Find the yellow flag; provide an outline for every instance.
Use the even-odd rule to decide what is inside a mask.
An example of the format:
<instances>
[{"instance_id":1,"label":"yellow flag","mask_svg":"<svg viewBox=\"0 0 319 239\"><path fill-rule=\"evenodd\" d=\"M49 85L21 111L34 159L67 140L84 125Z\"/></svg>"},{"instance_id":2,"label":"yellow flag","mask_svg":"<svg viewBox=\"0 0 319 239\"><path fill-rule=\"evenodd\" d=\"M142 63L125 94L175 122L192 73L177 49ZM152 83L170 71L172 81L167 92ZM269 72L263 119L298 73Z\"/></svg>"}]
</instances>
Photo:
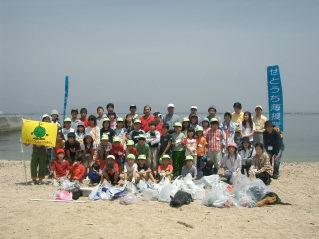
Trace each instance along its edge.
<instances>
[{"instance_id":1,"label":"yellow flag","mask_svg":"<svg viewBox=\"0 0 319 239\"><path fill-rule=\"evenodd\" d=\"M29 120L23 120L22 129L22 142L28 144L32 144L48 146L55 147L56 143L57 131L57 124L53 123L42 122Z\"/></svg>"}]
</instances>

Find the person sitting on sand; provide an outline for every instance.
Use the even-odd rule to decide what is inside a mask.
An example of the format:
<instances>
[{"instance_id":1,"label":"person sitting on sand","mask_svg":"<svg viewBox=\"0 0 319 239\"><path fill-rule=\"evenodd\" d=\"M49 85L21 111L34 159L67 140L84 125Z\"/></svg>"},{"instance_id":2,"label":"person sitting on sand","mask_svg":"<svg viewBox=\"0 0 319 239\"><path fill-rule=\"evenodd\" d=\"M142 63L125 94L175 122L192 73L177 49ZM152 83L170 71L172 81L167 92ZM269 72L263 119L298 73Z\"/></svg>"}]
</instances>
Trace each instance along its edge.
<instances>
[{"instance_id":1,"label":"person sitting on sand","mask_svg":"<svg viewBox=\"0 0 319 239\"><path fill-rule=\"evenodd\" d=\"M107 158L107 165L104 169L102 175L103 176L102 179L101 183L103 183L103 180L106 179L109 183L113 184L117 184L119 180L120 171L119 170L119 166L116 162L115 157L114 155L108 155Z\"/></svg>"},{"instance_id":2,"label":"person sitting on sand","mask_svg":"<svg viewBox=\"0 0 319 239\"><path fill-rule=\"evenodd\" d=\"M88 179L89 177L90 181L89 185L95 185L100 183L102 175L102 171L100 170L100 166L96 163L95 162L92 166L92 168L89 172L88 175Z\"/></svg>"},{"instance_id":3,"label":"person sitting on sand","mask_svg":"<svg viewBox=\"0 0 319 239\"><path fill-rule=\"evenodd\" d=\"M133 154L129 154L128 156L127 154L126 162L124 164L124 171L123 169L124 175L124 181L132 181L130 182L135 183L137 178L137 164L135 162L135 155Z\"/></svg>"},{"instance_id":4,"label":"person sitting on sand","mask_svg":"<svg viewBox=\"0 0 319 239\"><path fill-rule=\"evenodd\" d=\"M81 148L80 143L76 140L75 139L75 133L71 132L72 133L68 133L67 137L68 139L65 143L65 153L67 157L67 159L71 165L72 165L75 159L75 157L79 155Z\"/></svg>"},{"instance_id":5,"label":"person sitting on sand","mask_svg":"<svg viewBox=\"0 0 319 239\"><path fill-rule=\"evenodd\" d=\"M214 165L212 161L207 161L203 169L202 168L203 176L210 176L214 174L214 169L213 167Z\"/></svg>"},{"instance_id":6,"label":"person sitting on sand","mask_svg":"<svg viewBox=\"0 0 319 239\"><path fill-rule=\"evenodd\" d=\"M164 176L166 177L170 180L172 180L173 170L174 170L173 167L170 162L171 162L170 156L166 154L162 156L162 164L158 166L158 171L157 171L160 178L161 180Z\"/></svg>"},{"instance_id":7,"label":"person sitting on sand","mask_svg":"<svg viewBox=\"0 0 319 239\"><path fill-rule=\"evenodd\" d=\"M122 167L125 153L123 144L121 143L121 139L117 136L116 135L113 139L113 142L111 147L110 154L114 156L116 161L120 168L121 169Z\"/></svg>"},{"instance_id":8,"label":"person sitting on sand","mask_svg":"<svg viewBox=\"0 0 319 239\"><path fill-rule=\"evenodd\" d=\"M71 172L70 180L73 181L77 181L82 182L84 176L86 172L86 170L84 166L81 162L82 162L82 156L78 157L76 157L75 161L71 167L70 168L70 174Z\"/></svg>"},{"instance_id":9,"label":"person sitting on sand","mask_svg":"<svg viewBox=\"0 0 319 239\"><path fill-rule=\"evenodd\" d=\"M138 156L137 179L138 180L143 179L141 180L149 181L147 180L151 179L151 181L155 183L157 182L154 177L152 171L148 166L147 168L146 161L146 156L142 154Z\"/></svg>"},{"instance_id":10,"label":"person sitting on sand","mask_svg":"<svg viewBox=\"0 0 319 239\"><path fill-rule=\"evenodd\" d=\"M68 176L69 172L69 163L66 159L65 161L65 151L62 149L57 150L56 159L52 164L53 176L56 179L65 178Z\"/></svg>"},{"instance_id":11,"label":"person sitting on sand","mask_svg":"<svg viewBox=\"0 0 319 239\"><path fill-rule=\"evenodd\" d=\"M252 166L250 167L249 174L255 174L256 178L258 178L262 180L266 185L269 185L271 181L271 176L273 175L273 171L270 162L268 154L264 152L264 148L263 144L259 143L256 143L255 147L256 153L254 157L253 156Z\"/></svg>"},{"instance_id":12,"label":"person sitting on sand","mask_svg":"<svg viewBox=\"0 0 319 239\"><path fill-rule=\"evenodd\" d=\"M192 155L188 155L184 161L185 161L185 165L182 168L182 174L181 174L184 178L187 174L191 174L193 180L196 180L197 178L197 169L193 164L194 159Z\"/></svg>"},{"instance_id":13,"label":"person sitting on sand","mask_svg":"<svg viewBox=\"0 0 319 239\"><path fill-rule=\"evenodd\" d=\"M234 177L240 172L242 164L241 163L241 156L237 153L238 147L237 149L237 144L234 142L233 142L229 144L227 148L227 154L224 156L222 165L224 169L224 173L222 177L226 178L228 183L230 183L232 177Z\"/></svg>"},{"instance_id":14,"label":"person sitting on sand","mask_svg":"<svg viewBox=\"0 0 319 239\"><path fill-rule=\"evenodd\" d=\"M245 175L245 172L249 177L249 170L251 166L253 157L255 154L255 150L251 143L251 142L248 137L244 137L242 140L242 146L240 151L239 152L240 155L242 159L242 164L241 173Z\"/></svg>"}]
</instances>

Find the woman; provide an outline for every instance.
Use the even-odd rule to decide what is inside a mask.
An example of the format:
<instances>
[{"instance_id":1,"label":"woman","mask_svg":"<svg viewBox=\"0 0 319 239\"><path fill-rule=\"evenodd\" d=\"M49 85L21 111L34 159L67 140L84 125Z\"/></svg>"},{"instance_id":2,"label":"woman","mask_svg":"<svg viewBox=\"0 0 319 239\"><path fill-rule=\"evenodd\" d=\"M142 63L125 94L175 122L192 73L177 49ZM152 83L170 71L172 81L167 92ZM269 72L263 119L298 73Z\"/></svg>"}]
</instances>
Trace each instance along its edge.
<instances>
[{"instance_id":1,"label":"woman","mask_svg":"<svg viewBox=\"0 0 319 239\"><path fill-rule=\"evenodd\" d=\"M256 143L255 148L256 153L254 157L253 156L252 166L250 167L249 174L255 174L256 178L258 178L262 180L266 185L269 185L271 181L271 176L273 175L273 171L270 162L268 154L264 151L264 147L262 143Z\"/></svg>"},{"instance_id":2,"label":"woman","mask_svg":"<svg viewBox=\"0 0 319 239\"><path fill-rule=\"evenodd\" d=\"M242 140L242 146L240 151L239 152L240 155L242 159L242 164L241 173L245 175L245 171L248 177L249 175L249 170L252 164L252 160L254 155L255 155L255 150L250 141L248 137L244 137Z\"/></svg>"},{"instance_id":3,"label":"woman","mask_svg":"<svg viewBox=\"0 0 319 239\"><path fill-rule=\"evenodd\" d=\"M236 143L233 142L229 144L227 148L227 154L224 156L222 165L225 171L223 177L226 178L228 183L230 183L231 178L237 175L237 173L239 173L241 169L241 157L237 152L238 148Z\"/></svg>"},{"instance_id":4,"label":"woman","mask_svg":"<svg viewBox=\"0 0 319 239\"><path fill-rule=\"evenodd\" d=\"M249 137L249 139L252 143L253 141L253 137L255 129L255 125L252 120L252 117L250 112L246 111L244 114L244 119L240 125L240 138L242 139L244 137Z\"/></svg>"}]
</instances>

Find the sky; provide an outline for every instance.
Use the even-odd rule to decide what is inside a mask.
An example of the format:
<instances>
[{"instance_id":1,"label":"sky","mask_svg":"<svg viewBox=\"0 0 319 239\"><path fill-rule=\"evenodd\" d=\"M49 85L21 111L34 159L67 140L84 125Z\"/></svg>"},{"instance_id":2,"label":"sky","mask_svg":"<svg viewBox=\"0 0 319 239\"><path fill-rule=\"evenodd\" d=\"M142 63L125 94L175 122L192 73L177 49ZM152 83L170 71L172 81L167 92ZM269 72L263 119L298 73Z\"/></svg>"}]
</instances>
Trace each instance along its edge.
<instances>
[{"instance_id":1,"label":"sky","mask_svg":"<svg viewBox=\"0 0 319 239\"><path fill-rule=\"evenodd\" d=\"M188 112L191 105L197 105L200 112L206 112L210 105L216 106L218 112L232 111L232 104L238 101L242 103L244 110L253 111L255 105L262 104L267 111L267 98L266 67L270 65L279 65L281 73L284 98L284 108L286 112L319 112L318 98L319 82L318 76L319 50L319 1L270 0L266 1L248 0L244 1L164 0L160 1L150 0L141 1L126 0L58 0L54 1L42 0L0 0L0 111L15 113L48 113L55 108L62 112L64 93L64 79L67 74L70 80L68 111L73 107L87 107L93 113L98 105L105 106L109 102L114 102L116 112L127 112L129 104L136 104L140 112L145 104L151 105L154 111L164 112L168 103L175 103L177 112Z\"/></svg>"}]
</instances>

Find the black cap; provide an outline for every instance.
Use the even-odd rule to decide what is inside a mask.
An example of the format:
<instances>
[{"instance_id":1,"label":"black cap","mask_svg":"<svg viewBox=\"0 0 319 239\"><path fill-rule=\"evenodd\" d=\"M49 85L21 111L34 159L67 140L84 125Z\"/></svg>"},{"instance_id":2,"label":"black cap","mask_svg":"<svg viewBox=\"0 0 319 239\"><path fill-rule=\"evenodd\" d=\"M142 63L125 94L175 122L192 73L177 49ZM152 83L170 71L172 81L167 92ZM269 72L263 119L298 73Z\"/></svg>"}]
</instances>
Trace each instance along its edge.
<instances>
[{"instance_id":1,"label":"black cap","mask_svg":"<svg viewBox=\"0 0 319 239\"><path fill-rule=\"evenodd\" d=\"M136 109L137 108L136 105L132 104L132 106L131 104L129 108L132 109L130 108L135 108Z\"/></svg>"},{"instance_id":2,"label":"black cap","mask_svg":"<svg viewBox=\"0 0 319 239\"><path fill-rule=\"evenodd\" d=\"M71 132L67 134L68 139L69 138L71 137L75 138L75 133Z\"/></svg>"}]
</instances>

